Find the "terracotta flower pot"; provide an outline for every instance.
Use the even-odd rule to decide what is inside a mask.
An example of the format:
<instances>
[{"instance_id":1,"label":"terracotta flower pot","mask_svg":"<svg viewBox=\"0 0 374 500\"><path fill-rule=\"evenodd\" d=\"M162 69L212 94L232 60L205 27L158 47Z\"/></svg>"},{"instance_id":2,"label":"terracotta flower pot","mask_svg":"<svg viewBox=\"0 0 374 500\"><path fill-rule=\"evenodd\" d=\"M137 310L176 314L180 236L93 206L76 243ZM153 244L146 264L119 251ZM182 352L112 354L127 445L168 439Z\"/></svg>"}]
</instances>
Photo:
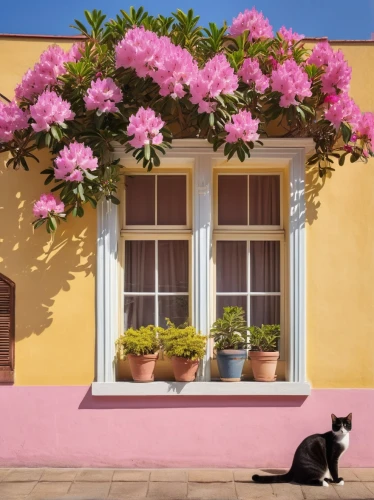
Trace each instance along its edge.
<instances>
[{"instance_id":1,"label":"terracotta flower pot","mask_svg":"<svg viewBox=\"0 0 374 500\"><path fill-rule=\"evenodd\" d=\"M154 372L156 361L158 357L158 353L154 354L144 355L136 355L128 354L127 357L129 361L132 377L135 382L150 382L154 381Z\"/></svg>"},{"instance_id":2,"label":"terracotta flower pot","mask_svg":"<svg viewBox=\"0 0 374 500\"><path fill-rule=\"evenodd\" d=\"M251 363L253 374L256 381L267 382L271 382L276 380L276 376L275 374L277 363L279 356L279 352L270 352L254 351L250 351L249 356Z\"/></svg>"},{"instance_id":3,"label":"terracotta flower pot","mask_svg":"<svg viewBox=\"0 0 374 500\"><path fill-rule=\"evenodd\" d=\"M190 382L195 380L196 374L199 364L199 360L192 360L181 357L172 356L172 363L174 375L176 381L186 382Z\"/></svg>"}]
</instances>

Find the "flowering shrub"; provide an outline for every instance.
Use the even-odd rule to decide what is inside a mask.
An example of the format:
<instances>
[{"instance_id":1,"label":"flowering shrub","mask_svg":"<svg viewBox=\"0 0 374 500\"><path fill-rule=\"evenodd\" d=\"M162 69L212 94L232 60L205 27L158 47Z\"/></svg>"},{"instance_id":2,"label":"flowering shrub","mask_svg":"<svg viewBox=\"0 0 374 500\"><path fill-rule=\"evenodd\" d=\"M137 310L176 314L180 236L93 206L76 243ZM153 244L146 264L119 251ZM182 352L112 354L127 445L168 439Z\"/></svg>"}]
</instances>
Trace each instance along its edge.
<instances>
[{"instance_id":1,"label":"flowering shrub","mask_svg":"<svg viewBox=\"0 0 374 500\"><path fill-rule=\"evenodd\" d=\"M54 44L42 53L38 62L25 75L15 90L15 100L0 104L0 152L9 152L8 167L29 169L29 158L38 161L36 150L47 147L53 156L52 165L41 172L53 192L58 192L61 202L46 194L34 205L35 227L46 223L47 231L53 231L69 214L80 217L84 215L84 205L89 202L94 208L102 196L117 204L116 190L120 169L119 161L109 157L114 142L119 143L149 170L160 165L160 157L171 147L173 138L198 137L206 139L215 151L223 146L223 154L229 159L236 154L241 162L248 158L262 135L278 130L281 137L313 137L316 151L308 161L308 165L317 165L321 176L331 169L336 158L342 166L348 156L351 162L364 161L373 154L374 120L372 113L363 113L349 96L351 71L341 51L336 51L326 42L317 43L311 52L305 48L303 36L283 26L275 35L268 19L254 8L238 15L229 28L210 23L208 28L198 27L199 18L191 10L186 13L178 10L170 17L148 15L144 10L131 8L128 12L123 11L113 20L107 22L101 11L85 12L87 24L76 20L76 27L84 39L66 52Z\"/></svg>"}]
</instances>

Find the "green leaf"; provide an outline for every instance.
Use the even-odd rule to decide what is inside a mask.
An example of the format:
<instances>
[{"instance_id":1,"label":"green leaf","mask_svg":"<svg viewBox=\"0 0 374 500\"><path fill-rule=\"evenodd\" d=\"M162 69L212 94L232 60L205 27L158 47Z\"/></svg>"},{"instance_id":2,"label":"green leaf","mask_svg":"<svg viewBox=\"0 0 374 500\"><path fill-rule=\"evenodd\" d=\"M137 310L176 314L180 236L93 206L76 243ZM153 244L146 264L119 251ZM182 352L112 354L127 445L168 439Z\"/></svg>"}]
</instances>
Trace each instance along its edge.
<instances>
[{"instance_id":1,"label":"green leaf","mask_svg":"<svg viewBox=\"0 0 374 500\"><path fill-rule=\"evenodd\" d=\"M343 122L342 121L341 128L343 139L344 142L347 143L350 141L351 136L352 132L350 127L347 123Z\"/></svg>"},{"instance_id":2,"label":"green leaf","mask_svg":"<svg viewBox=\"0 0 374 500\"><path fill-rule=\"evenodd\" d=\"M118 205L120 205L120 200L114 196L112 194L110 197L110 201L111 200L113 204Z\"/></svg>"},{"instance_id":3,"label":"green leaf","mask_svg":"<svg viewBox=\"0 0 374 500\"><path fill-rule=\"evenodd\" d=\"M209 116L209 123L210 127L212 127L213 128L215 124L215 118L214 113L210 113Z\"/></svg>"},{"instance_id":4,"label":"green leaf","mask_svg":"<svg viewBox=\"0 0 374 500\"><path fill-rule=\"evenodd\" d=\"M149 144L146 144L144 147L144 158L148 161L150 160L151 154L151 148Z\"/></svg>"},{"instance_id":5,"label":"green leaf","mask_svg":"<svg viewBox=\"0 0 374 500\"><path fill-rule=\"evenodd\" d=\"M79 183L78 186L78 192L82 201L85 201L84 189L82 183Z\"/></svg>"},{"instance_id":6,"label":"green leaf","mask_svg":"<svg viewBox=\"0 0 374 500\"><path fill-rule=\"evenodd\" d=\"M52 126L51 129L52 136L58 141L60 141L62 138L62 133L60 129L56 126Z\"/></svg>"}]
</instances>

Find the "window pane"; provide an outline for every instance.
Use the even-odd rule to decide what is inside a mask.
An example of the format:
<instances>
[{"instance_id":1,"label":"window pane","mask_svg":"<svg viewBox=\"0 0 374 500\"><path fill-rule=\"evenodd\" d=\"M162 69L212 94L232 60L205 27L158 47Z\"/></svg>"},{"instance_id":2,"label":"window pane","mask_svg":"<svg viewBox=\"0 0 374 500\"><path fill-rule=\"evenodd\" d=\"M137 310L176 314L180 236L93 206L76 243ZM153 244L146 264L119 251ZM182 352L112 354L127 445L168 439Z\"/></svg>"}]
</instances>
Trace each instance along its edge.
<instances>
[{"instance_id":1,"label":"window pane","mask_svg":"<svg viewBox=\"0 0 374 500\"><path fill-rule=\"evenodd\" d=\"M247 243L244 241L217 241L217 260L216 264L217 280L217 292L247 292Z\"/></svg>"},{"instance_id":2,"label":"window pane","mask_svg":"<svg viewBox=\"0 0 374 500\"><path fill-rule=\"evenodd\" d=\"M189 320L189 309L188 305L189 301L189 297L186 295L184 296L163 296L159 297L158 301L159 307L159 326L166 327L166 323L165 318L169 318L174 324L178 326Z\"/></svg>"},{"instance_id":3,"label":"window pane","mask_svg":"<svg viewBox=\"0 0 374 500\"><path fill-rule=\"evenodd\" d=\"M157 225L186 225L186 175L158 175L157 180Z\"/></svg>"},{"instance_id":4,"label":"window pane","mask_svg":"<svg viewBox=\"0 0 374 500\"><path fill-rule=\"evenodd\" d=\"M280 292L280 241L250 241L250 274L251 280L250 288L251 292Z\"/></svg>"},{"instance_id":5,"label":"window pane","mask_svg":"<svg viewBox=\"0 0 374 500\"><path fill-rule=\"evenodd\" d=\"M161 292L188 292L188 241L170 241L158 240L158 268L159 290Z\"/></svg>"},{"instance_id":6,"label":"window pane","mask_svg":"<svg viewBox=\"0 0 374 500\"><path fill-rule=\"evenodd\" d=\"M251 309L251 313L250 324L253 326L260 326L263 324L280 324L280 296L252 296L250 300Z\"/></svg>"},{"instance_id":7,"label":"window pane","mask_svg":"<svg viewBox=\"0 0 374 500\"><path fill-rule=\"evenodd\" d=\"M137 176L126 176L125 180L126 214L126 225L155 225L155 176L151 175Z\"/></svg>"},{"instance_id":8,"label":"window pane","mask_svg":"<svg viewBox=\"0 0 374 500\"><path fill-rule=\"evenodd\" d=\"M125 292L155 292L155 241L125 241Z\"/></svg>"},{"instance_id":9,"label":"window pane","mask_svg":"<svg viewBox=\"0 0 374 500\"><path fill-rule=\"evenodd\" d=\"M280 175L249 175L249 182L250 220L250 225L280 225Z\"/></svg>"},{"instance_id":10,"label":"window pane","mask_svg":"<svg viewBox=\"0 0 374 500\"><path fill-rule=\"evenodd\" d=\"M245 296L217 296L216 308L216 317L222 317L223 313L223 308L229 306L239 306L243 308L246 314L247 310L247 297Z\"/></svg>"},{"instance_id":11,"label":"window pane","mask_svg":"<svg viewBox=\"0 0 374 500\"><path fill-rule=\"evenodd\" d=\"M247 202L247 175L218 175L218 225L248 225L247 214L248 209Z\"/></svg>"},{"instance_id":12,"label":"window pane","mask_svg":"<svg viewBox=\"0 0 374 500\"><path fill-rule=\"evenodd\" d=\"M155 298L151 296L144 296L146 297L138 296L124 296L124 326L125 330L131 327L135 328L139 328L141 326L145 326L155 323Z\"/></svg>"}]
</instances>

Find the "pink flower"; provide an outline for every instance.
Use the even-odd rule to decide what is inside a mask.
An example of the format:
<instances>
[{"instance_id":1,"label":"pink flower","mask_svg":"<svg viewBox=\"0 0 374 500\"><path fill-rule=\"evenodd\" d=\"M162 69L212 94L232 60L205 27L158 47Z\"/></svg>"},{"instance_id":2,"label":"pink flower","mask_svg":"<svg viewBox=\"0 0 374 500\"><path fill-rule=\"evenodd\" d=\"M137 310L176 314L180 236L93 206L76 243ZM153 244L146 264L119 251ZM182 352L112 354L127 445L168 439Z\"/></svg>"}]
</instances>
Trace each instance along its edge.
<instances>
[{"instance_id":1,"label":"pink flower","mask_svg":"<svg viewBox=\"0 0 374 500\"><path fill-rule=\"evenodd\" d=\"M156 116L155 112L150 108L144 109L146 108L141 107L136 114L131 116L129 120L130 123L127 129L127 135L130 136L134 135L134 138L128 142L135 148L141 148L148 144L158 145L162 143L163 139L162 133L160 133L161 128L166 124L160 117Z\"/></svg>"},{"instance_id":2,"label":"pink flower","mask_svg":"<svg viewBox=\"0 0 374 500\"><path fill-rule=\"evenodd\" d=\"M98 159L94 156L91 148L81 143L73 142L68 145L70 146L65 146L59 153L57 157L54 161L55 167L54 174L56 179L62 179L72 181L82 182L84 172L88 170L93 171L98 168Z\"/></svg>"},{"instance_id":3,"label":"pink flower","mask_svg":"<svg viewBox=\"0 0 374 500\"><path fill-rule=\"evenodd\" d=\"M326 65L332 56L334 51L327 41L323 41L316 44L313 49L311 55L307 61L308 64L313 64L319 67L319 66Z\"/></svg>"},{"instance_id":4,"label":"pink flower","mask_svg":"<svg viewBox=\"0 0 374 500\"><path fill-rule=\"evenodd\" d=\"M91 82L91 88L87 90L87 94L84 98L87 110L97 109L103 113L114 113L119 109L114 105L124 99L121 91L111 78L106 78L102 80L100 79Z\"/></svg>"},{"instance_id":5,"label":"pink flower","mask_svg":"<svg viewBox=\"0 0 374 500\"><path fill-rule=\"evenodd\" d=\"M79 42L72 45L70 49L67 54L67 61L65 62L77 62L83 57L82 53L83 53L85 49L85 45L83 42Z\"/></svg>"},{"instance_id":6,"label":"pink flower","mask_svg":"<svg viewBox=\"0 0 374 500\"><path fill-rule=\"evenodd\" d=\"M12 102L7 104L0 102L0 142L10 142L13 138L14 132L20 130L24 129L28 127L28 114L17 106L16 102Z\"/></svg>"},{"instance_id":7,"label":"pink flower","mask_svg":"<svg viewBox=\"0 0 374 500\"><path fill-rule=\"evenodd\" d=\"M327 42L319 42L314 48L307 62L309 64L314 64L317 66L325 66L325 73L321 76L322 88L322 92L329 94L336 94L340 91L344 92L348 92L349 88L352 70L348 65L341 50L336 51L335 52Z\"/></svg>"},{"instance_id":8,"label":"pink flower","mask_svg":"<svg viewBox=\"0 0 374 500\"><path fill-rule=\"evenodd\" d=\"M42 194L39 200L34 203L33 208L33 213L35 217L40 218L45 218L49 216L47 215L62 214L64 211L65 207L63 202L57 199L51 194Z\"/></svg>"},{"instance_id":9,"label":"pink flower","mask_svg":"<svg viewBox=\"0 0 374 500\"><path fill-rule=\"evenodd\" d=\"M241 139L246 142L255 141L259 138L259 134L257 132L260 119L253 119L251 113L248 111L241 110L239 113L232 116L232 122L226 124L225 129L228 134L226 138L226 143L234 143Z\"/></svg>"},{"instance_id":10,"label":"pink flower","mask_svg":"<svg viewBox=\"0 0 374 500\"><path fill-rule=\"evenodd\" d=\"M334 104L338 102L339 100L339 96L335 95L327 95L324 100L324 103Z\"/></svg>"},{"instance_id":11,"label":"pink flower","mask_svg":"<svg viewBox=\"0 0 374 500\"><path fill-rule=\"evenodd\" d=\"M33 69L29 69L24 76L20 84L16 85L15 94L17 99L20 100L24 98L31 100L45 90L49 86L57 84L57 77L65 73L66 72L65 63L76 60L76 51L72 49L67 53L60 47L56 45L52 45L45 51L41 55L38 63L36 63Z\"/></svg>"},{"instance_id":12,"label":"pink flower","mask_svg":"<svg viewBox=\"0 0 374 500\"><path fill-rule=\"evenodd\" d=\"M357 130L356 129L361 118L361 114L359 108L349 96L345 93L338 95L339 99L337 103L331 104L324 114L325 119L331 122L337 131L340 127L341 123L344 121L349 122L353 130Z\"/></svg>"},{"instance_id":13,"label":"pink flower","mask_svg":"<svg viewBox=\"0 0 374 500\"><path fill-rule=\"evenodd\" d=\"M263 74L260 68L259 61L256 59L246 58L241 68L238 72L238 76L242 78L243 81L249 85L255 82L255 87L256 91L263 94L270 85L269 78Z\"/></svg>"},{"instance_id":14,"label":"pink flower","mask_svg":"<svg viewBox=\"0 0 374 500\"><path fill-rule=\"evenodd\" d=\"M238 87L238 78L233 69L223 54L218 54L207 62L204 68L198 72L195 78L190 84L191 102L199 105L198 113L213 111L215 107L209 100L223 94L232 94Z\"/></svg>"},{"instance_id":15,"label":"pink flower","mask_svg":"<svg viewBox=\"0 0 374 500\"><path fill-rule=\"evenodd\" d=\"M31 125L36 132L43 131L48 131L53 124L61 124L68 120L72 120L75 115L70 108L70 104L66 101L65 101L53 91L46 90L39 96L37 101L34 105L30 106L30 111L31 117L36 121Z\"/></svg>"},{"instance_id":16,"label":"pink flower","mask_svg":"<svg viewBox=\"0 0 374 500\"><path fill-rule=\"evenodd\" d=\"M356 135L355 133L351 135L350 141L352 142L356 142L357 138L357 133Z\"/></svg>"},{"instance_id":17,"label":"pink flower","mask_svg":"<svg viewBox=\"0 0 374 500\"><path fill-rule=\"evenodd\" d=\"M286 60L283 64L278 65L277 69L272 72L271 80L272 90L280 92L282 95L280 99L280 106L286 108L292 105L297 105L300 103L296 100L296 96L300 102L306 97L310 97L312 94L311 89L311 83L308 79L307 73L293 60Z\"/></svg>"},{"instance_id":18,"label":"pink flower","mask_svg":"<svg viewBox=\"0 0 374 500\"><path fill-rule=\"evenodd\" d=\"M249 40L251 41L256 40L262 38L272 38L273 36L272 26L269 24L269 20L263 16L262 12L258 12L254 7L250 10L246 9L243 13L240 13L237 17L233 19L232 25L229 29L229 34L235 37L241 35L244 31L249 30Z\"/></svg>"},{"instance_id":19,"label":"pink flower","mask_svg":"<svg viewBox=\"0 0 374 500\"><path fill-rule=\"evenodd\" d=\"M344 144L344 150L349 153L352 153L353 151L353 150L352 146L350 146L346 144L345 146Z\"/></svg>"},{"instance_id":20,"label":"pink flower","mask_svg":"<svg viewBox=\"0 0 374 500\"><path fill-rule=\"evenodd\" d=\"M367 138L373 145L374 139L374 117L373 113L367 112L363 113L360 119L356 130L360 137ZM357 135L354 139L352 135L351 141L355 142Z\"/></svg>"},{"instance_id":21,"label":"pink flower","mask_svg":"<svg viewBox=\"0 0 374 500\"><path fill-rule=\"evenodd\" d=\"M136 27L128 30L125 36L116 47L116 67L133 68L136 72L137 76L142 77L150 76L160 87L160 94L163 96L171 95L175 98L185 96L184 84L188 86L199 70L196 62L187 50L175 45L171 42L170 38L165 36L159 37L156 33L146 30L142 27Z\"/></svg>"},{"instance_id":22,"label":"pink flower","mask_svg":"<svg viewBox=\"0 0 374 500\"><path fill-rule=\"evenodd\" d=\"M287 30L283 25L278 32L285 41L287 41L289 46L303 39L304 35L299 34L295 32L293 32L292 28L291 28Z\"/></svg>"}]
</instances>

